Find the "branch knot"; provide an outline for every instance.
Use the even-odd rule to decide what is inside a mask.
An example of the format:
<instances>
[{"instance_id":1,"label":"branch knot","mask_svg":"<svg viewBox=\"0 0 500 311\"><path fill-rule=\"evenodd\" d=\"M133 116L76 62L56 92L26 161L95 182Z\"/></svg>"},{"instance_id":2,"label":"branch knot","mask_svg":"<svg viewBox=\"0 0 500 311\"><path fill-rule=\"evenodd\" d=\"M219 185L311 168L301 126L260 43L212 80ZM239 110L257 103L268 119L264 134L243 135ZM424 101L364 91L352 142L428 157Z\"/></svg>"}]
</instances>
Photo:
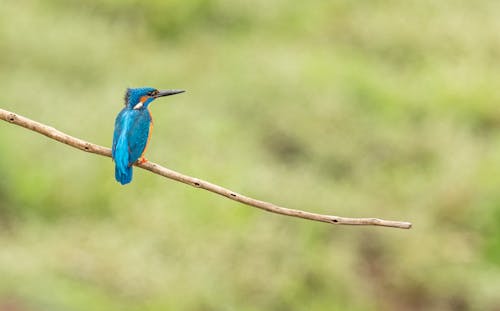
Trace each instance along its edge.
<instances>
[{"instance_id":1,"label":"branch knot","mask_svg":"<svg viewBox=\"0 0 500 311\"><path fill-rule=\"evenodd\" d=\"M11 123L14 123L17 117L16 114L12 113L9 113L8 117L8 121Z\"/></svg>"}]
</instances>

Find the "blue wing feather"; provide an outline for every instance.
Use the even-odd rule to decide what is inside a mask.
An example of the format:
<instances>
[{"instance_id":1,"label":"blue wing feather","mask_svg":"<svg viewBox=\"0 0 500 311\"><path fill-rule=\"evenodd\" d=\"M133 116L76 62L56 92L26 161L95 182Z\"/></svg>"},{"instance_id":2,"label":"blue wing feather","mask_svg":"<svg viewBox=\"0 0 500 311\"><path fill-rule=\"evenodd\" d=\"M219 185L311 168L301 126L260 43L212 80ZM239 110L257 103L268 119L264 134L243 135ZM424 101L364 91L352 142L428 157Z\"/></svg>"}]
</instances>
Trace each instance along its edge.
<instances>
[{"instance_id":1,"label":"blue wing feather","mask_svg":"<svg viewBox=\"0 0 500 311\"><path fill-rule=\"evenodd\" d=\"M115 179L123 185L129 183L132 178L132 167L128 166L129 158L127 132L130 126L130 119L128 114L127 109L124 108L118 115L115 121L115 128L113 137L112 156L115 162Z\"/></svg>"},{"instance_id":2,"label":"blue wing feather","mask_svg":"<svg viewBox=\"0 0 500 311\"><path fill-rule=\"evenodd\" d=\"M116 148L117 142L118 144L118 139L122 131L123 127L122 125L124 120L124 114L126 109L124 108L117 116L115 121L115 125L113 137L112 151L112 155L113 159L115 158Z\"/></svg>"},{"instance_id":3,"label":"blue wing feather","mask_svg":"<svg viewBox=\"0 0 500 311\"><path fill-rule=\"evenodd\" d=\"M128 137L129 149L130 153L129 164L131 165L138 160L143 153L146 147L148 139L150 128L151 118L149 113L145 108L140 110L136 110L133 119L131 126L128 132Z\"/></svg>"},{"instance_id":4,"label":"blue wing feather","mask_svg":"<svg viewBox=\"0 0 500 311\"><path fill-rule=\"evenodd\" d=\"M118 115L115 122L115 129L113 139L112 155L115 162L115 178L122 184L129 183L132 179L132 166L143 153L147 143L150 128L151 118L149 113L146 109L136 110L131 110L125 108Z\"/></svg>"}]
</instances>

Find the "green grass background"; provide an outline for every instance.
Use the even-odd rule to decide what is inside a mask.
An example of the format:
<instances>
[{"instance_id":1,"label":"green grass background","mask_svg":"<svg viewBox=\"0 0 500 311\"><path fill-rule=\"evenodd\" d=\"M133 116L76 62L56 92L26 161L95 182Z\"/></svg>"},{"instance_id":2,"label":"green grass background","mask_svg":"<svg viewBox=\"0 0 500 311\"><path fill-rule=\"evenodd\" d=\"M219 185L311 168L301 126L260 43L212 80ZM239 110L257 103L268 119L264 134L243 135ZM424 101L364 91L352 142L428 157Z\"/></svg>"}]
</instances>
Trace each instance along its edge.
<instances>
[{"instance_id":1,"label":"green grass background","mask_svg":"<svg viewBox=\"0 0 500 311\"><path fill-rule=\"evenodd\" d=\"M321 213L357 217L369 216L414 222L411 230L333 226L268 214L137 169L132 183L124 188L114 181L112 160L81 152L7 123L0 124L0 311L70 310L500 310L500 31L500 2L491 0L463 1L374 1L312 0L308 1L154 0L67 0L0 0L0 106L95 143L110 147L114 122L126 87L147 85L162 88L185 88L187 93L155 102L152 107L156 127L147 155L149 159L176 170L276 204Z\"/></svg>"}]
</instances>

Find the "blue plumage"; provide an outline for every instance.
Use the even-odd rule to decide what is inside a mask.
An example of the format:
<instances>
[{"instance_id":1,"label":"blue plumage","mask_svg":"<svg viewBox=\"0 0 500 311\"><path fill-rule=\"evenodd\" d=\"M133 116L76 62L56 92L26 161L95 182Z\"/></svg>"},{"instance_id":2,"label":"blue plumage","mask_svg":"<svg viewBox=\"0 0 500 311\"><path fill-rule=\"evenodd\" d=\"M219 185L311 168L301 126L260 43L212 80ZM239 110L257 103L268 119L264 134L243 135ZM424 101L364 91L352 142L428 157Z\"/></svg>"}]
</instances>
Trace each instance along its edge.
<instances>
[{"instance_id":1,"label":"blue plumage","mask_svg":"<svg viewBox=\"0 0 500 311\"><path fill-rule=\"evenodd\" d=\"M118 115L115 121L115 128L113 137L112 156L115 163L115 179L123 185L131 182L132 178L132 166L138 159L141 163L146 161L142 156L144 153L151 135L152 121L151 113L148 109L149 104L155 99L159 97L178 94L185 91L179 90L173 90L159 91L153 88L146 87L142 88L128 88L125 97L125 106Z\"/></svg>"}]
</instances>

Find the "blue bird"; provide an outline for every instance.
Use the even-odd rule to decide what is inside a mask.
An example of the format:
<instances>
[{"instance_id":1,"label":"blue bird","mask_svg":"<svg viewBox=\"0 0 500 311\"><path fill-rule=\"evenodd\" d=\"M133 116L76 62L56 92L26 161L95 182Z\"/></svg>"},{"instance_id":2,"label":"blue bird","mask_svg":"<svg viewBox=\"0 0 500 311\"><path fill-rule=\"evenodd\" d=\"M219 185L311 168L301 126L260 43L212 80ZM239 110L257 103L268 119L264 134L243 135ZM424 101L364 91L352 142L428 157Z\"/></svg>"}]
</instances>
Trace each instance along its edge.
<instances>
[{"instance_id":1,"label":"blue bird","mask_svg":"<svg viewBox=\"0 0 500 311\"><path fill-rule=\"evenodd\" d=\"M142 163L147 161L143 156L151 136L153 122L151 113L148 108L149 104L154 100L160 97L173 95L183 93L185 90L166 90L160 91L154 88L148 87L140 88L128 88L125 95L125 106L118 115L115 121L112 150L112 157L115 163L115 179L123 185L131 182L132 178L132 167L135 162Z\"/></svg>"}]
</instances>

